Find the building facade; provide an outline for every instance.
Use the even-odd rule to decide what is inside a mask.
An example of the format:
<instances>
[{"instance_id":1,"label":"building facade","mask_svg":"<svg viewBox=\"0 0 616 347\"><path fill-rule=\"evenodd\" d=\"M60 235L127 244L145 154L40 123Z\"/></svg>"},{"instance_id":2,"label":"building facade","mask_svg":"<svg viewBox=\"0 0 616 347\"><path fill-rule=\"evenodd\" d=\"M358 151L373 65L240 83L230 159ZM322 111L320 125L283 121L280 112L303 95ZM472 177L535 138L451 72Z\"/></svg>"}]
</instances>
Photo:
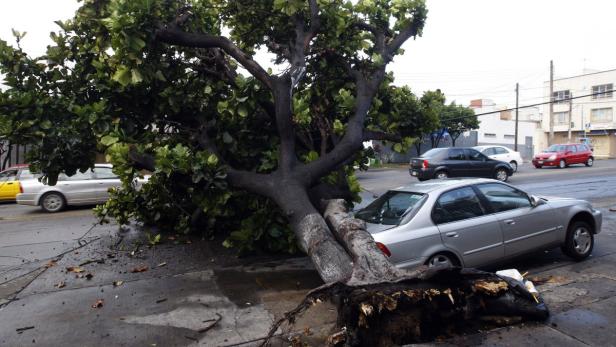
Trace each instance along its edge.
<instances>
[{"instance_id":1,"label":"building facade","mask_svg":"<svg viewBox=\"0 0 616 347\"><path fill-rule=\"evenodd\" d=\"M499 145L508 147L514 150L515 140L515 110L507 110L511 108L503 105L496 105L492 100L486 99L472 100L469 106L477 115L484 114L479 117L480 123L480 127L476 130L478 134L477 145ZM524 108L519 110L518 115L518 150L524 159L529 160L537 150L535 138L538 132L541 137L542 133L540 125L542 117L540 108Z\"/></svg>"},{"instance_id":2,"label":"building facade","mask_svg":"<svg viewBox=\"0 0 616 347\"><path fill-rule=\"evenodd\" d=\"M572 142L588 142L594 150L595 158L616 158L616 122L614 116L614 110L616 106L616 100L613 88L616 83L616 69L590 73L570 77L554 79L553 84L553 94L550 96L549 81L544 82L544 97L546 101L553 100L553 112L550 116L549 104L544 105L542 128L546 138L545 145ZM550 142L550 133L552 129L554 136Z\"/></svg>"}]
</instances>

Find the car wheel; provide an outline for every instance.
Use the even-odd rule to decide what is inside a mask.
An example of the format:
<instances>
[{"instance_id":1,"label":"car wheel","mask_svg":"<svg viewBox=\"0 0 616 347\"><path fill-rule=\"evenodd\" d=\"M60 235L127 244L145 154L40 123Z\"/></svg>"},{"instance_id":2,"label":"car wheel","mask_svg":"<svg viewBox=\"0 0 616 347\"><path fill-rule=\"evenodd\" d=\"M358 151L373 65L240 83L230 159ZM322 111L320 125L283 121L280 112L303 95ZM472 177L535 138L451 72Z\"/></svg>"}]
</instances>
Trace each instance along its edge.
<instances>
[{"instance_id":1,"label":"car wheel","mask_svg":"<svg viewBox=\"0 0 616 347\"><path fill-rule=\"evenodd\" d=\"M512 167L514 172L517 172L518 168L518 165L516 161L511 161L510 164Z\"/></svg>"},{"instance_id":2,"label":"car wheel","mask_svg":"<svg viewBox=\"0 0 616 347\"><path fill-rule=\"evenodd\" d=\"M543 167L540 165L535 165L535 168L540 169Z\"/></svg>"},{"instance_id":3,"label":"car wheel","mask_svg":"<svg viewBox=\"0 0 616 347\"><path fill-rule=\"evenodd\" d=\"M562 169L567 167L567 165L564 159L561 159L559 163L559 166L558 167Z\"/></svg>"},{"instance_id":4,"label":"car wheel","mask_svg":"<svg viewBox=\"0 0 616 347\"><path fill-rule=\"evenodd\" d=\"M44 195L41 199L41 206L44 211L51 213L58 212L62 210L66 206L66 202L64 197L61 193L52 192Z\"/></svg>"},{"instance_id":5,"label":"car wheel","mask_svg":"<svg viewBox=\"0 0 616 347\"><path fill-rule=\"evenodd\" d=\"M585 165L588 167L592 167L594 163L594 159L591 157L589 157L586 162Z\"/></svg>"},{"instance_id":6,"label":"car wheel","mask_svg":"<svg viewBox=\"0 0 616 347\"><path fill-rule=\"evenodd\" d=\"M439 171L435 174L435 178L440 179L445 179L449 177L447 172L445 171Z\"/></svg>"},{"instance_id":7,"label":"car wheel","mask_svg":"<svg viewBox=\"0 0 616 347\"><path fill-rule=\"evenodd\" d=\"M429 258L426 264L429 268L436 267L450 267L459 266L459 264L457 260L450 255L446 253L438 253Z\"/></svg>"},{"instance_id":8,"label":"car wheel","mask_svg":"<svg viewBox=\"0 0 616 347\"><path fill-rule=\"evenodd\" d=\"M562 248L563 252L567 255L578 261L587 258L592 252L594 245L594 234L590 225L585 222L577 221L570 225L567 233L565 243Z\"/></svg>"},{"instance_id":9,"label":"car wheel","mask_svg":"<svg viewBox=\"0 0 616 347\"><path fill-rule=\"evenodd\" d=\"M507 181L509 176L506 169L500 168L496 170L495 174L495 178L500 181L502 182L506 182Z\"/></svg>"}]
</instances>

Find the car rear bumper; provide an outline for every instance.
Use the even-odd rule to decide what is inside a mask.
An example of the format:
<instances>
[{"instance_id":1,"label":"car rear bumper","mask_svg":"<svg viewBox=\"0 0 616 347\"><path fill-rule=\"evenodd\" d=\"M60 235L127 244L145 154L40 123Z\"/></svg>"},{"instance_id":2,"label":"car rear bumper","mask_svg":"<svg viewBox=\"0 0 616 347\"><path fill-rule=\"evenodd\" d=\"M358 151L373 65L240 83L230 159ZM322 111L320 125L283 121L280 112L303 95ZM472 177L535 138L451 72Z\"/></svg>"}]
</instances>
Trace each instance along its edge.
<instances>
[{"instance_id":1,"label":"car rear bumper","mask_svg":"<svg viewBox=\"0 0 616 347\"><path fill-rule=\"evenodd\" d=\"M593 216L595 227L595 234L597 234L601 231L602 223L602 212L598 210L594 209L591 211Z\"/></svg>"},{"instance_id":2,"label":"car rear bumper","mask_svg":"<svg viewBox=\"0 0 616 347\"><path fill-rule=\"evenodd\" d=\"M533 159L532 161L533 165L538 166L557 166L559 163L559 161L557 160L537 159Z\"/></svg>"},{"instance_id":3,"label":"car rear bumper","mask_svg":"<svg viewBox=\"0 0 616 347\"><path fill-rule=\"evenodd\" d=\"M26 205L37 206L38 202L36 194L30 193L22 193L17 195L16 200L17 204Z\"/></svg>"},{"instance_id":4,"label":"car rear bumper","mask_svg":"<svg viewBox=\"0 0 616 347\"><path fill-rule=\"evenodd\" d=\"M412 168L409 168L409 173L412 177L416 177L419 179L428 179L433 178L434 174L433 169L414 168L410 167Z\"/></svg>"}]
</instances>

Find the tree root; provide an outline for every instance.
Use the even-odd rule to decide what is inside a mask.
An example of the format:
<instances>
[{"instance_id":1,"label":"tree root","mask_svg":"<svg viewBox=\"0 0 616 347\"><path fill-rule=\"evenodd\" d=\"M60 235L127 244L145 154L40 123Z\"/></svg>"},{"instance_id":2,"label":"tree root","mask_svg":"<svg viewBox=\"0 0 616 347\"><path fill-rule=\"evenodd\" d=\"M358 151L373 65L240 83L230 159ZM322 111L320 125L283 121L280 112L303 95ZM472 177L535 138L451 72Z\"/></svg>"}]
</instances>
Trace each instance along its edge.
<instances>
[{"instance_id":1,"label":"tree root","mask_svg":"<svg viewBox=\"0 0 616 347\"><path fill-rule=\"evenodd\" d=\"M449 268L447 269L427 269L402 276L395 281L388 281L364 283L356 282L352 284L338 283L327 284L312 290L296 308L288 312L272 326L262 346L269 345L269 340L284 323L293 324L297 316L319 302L329 300L336 304L338 312L336 326L327 342L330 346L386 346L433 341L437 338L450 337L460 333L531 320L545 320L549 315L548 309L541 300L537 301L520 283L505 277L500 277L495 274L471 269Z\"/></svg>"}]
</instances>

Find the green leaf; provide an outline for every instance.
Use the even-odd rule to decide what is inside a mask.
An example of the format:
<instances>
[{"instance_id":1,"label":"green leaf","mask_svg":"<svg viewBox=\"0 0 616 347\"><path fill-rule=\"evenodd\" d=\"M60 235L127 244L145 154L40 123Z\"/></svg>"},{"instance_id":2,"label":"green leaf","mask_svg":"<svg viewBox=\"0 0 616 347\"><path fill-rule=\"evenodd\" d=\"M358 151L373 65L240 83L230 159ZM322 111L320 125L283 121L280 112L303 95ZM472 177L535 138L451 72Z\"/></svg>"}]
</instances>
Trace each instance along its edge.
<instances>
[{"instance_id":1,"label":"green leaf","mask_svg":"<svg viewBox=\"0 0 616 347\"><path fill-rule=\"evenodd\" d=\"M233 138L232 137L228 132L224 132L223 135L223 141L225 144L229 144L233 142Z\"/></svg>"},{"instance_id":2,"label":"green leaf","mask_svg":"<svg viewBox=\"0 0 616 347\"><path fill-rule=\"evenodd\" d=\"M210 165L214 166L218 164L218 157L214 154L210 154L210 155L207 160L207 163Z\"/></svg>"},{"instance_id":3,"label":"green leaf","mask_svg":"<svg viewBox=\"0 0 616 347\"><path fill-rule=\"evenodd\" d=\"M105 135L100 139L100 143L104 145L105 146L110 146L118 142L119 141L118 137L117 137L110 135Z\"/></svg>"},{"instance_id":4,"label":"green leaf","mask_svg":"<svg viewBox=\"0 0 616 347\"><path fill-rule=\"evenodd\" d=\"M137 84L143 81L143 77L139 71L140 70L134 69L132 69L131 72L131 81L133 84Z\"/></svg>"},{"instance_id":5,"label":"green leaf","mask_svg":"<svg viewBox=\"0 0 616 347\"><path fill-rule=\"evenodd\" d=\"M245 105L244 104L240 104L238 107L238 114L242 117L246 117L248 115L248 111Z\"/></svg>"},{"instance_id":6,"label":"green leaf","mask_svg":"<svg viewBox=\"0 0 616 347\"><path fill-rule=\"evenodd\" d=\"M123 86L127 86L131 81L131 72L129 68L123 65L121 65L116 71L114 75L112 76L112 80L113 80L119 83Z\"/></svg>"}]
</instances>

